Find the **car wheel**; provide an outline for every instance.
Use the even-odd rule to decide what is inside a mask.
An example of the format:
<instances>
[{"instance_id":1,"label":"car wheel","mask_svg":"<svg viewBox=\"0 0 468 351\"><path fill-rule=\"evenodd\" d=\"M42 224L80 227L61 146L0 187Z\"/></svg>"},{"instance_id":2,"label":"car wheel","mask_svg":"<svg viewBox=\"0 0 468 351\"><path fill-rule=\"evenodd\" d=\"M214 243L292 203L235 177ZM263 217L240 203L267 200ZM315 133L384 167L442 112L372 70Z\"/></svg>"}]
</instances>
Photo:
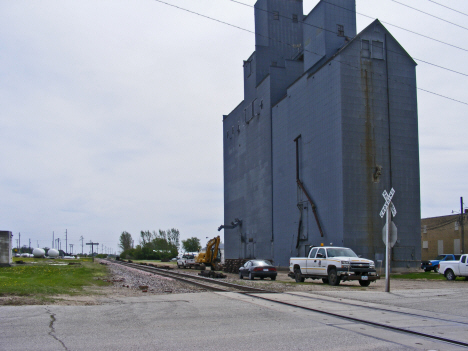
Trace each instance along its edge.
<instances>
[{"instance_id":1,"label":"car wheel","mask_svg":"<svg viewBox=\"0 0 468 351\"><path fill-rule=\"evenodd\" d=\"M339 285L340 281L340 278L338 277L336 269L330 269L329 274L328 272L328 277L329 285L335 286Z\"/></svg>"},{"instance_id":2,"label":"car wheel","mask_svg":"<svg viewBox=\"0 0 468 351\"><path fill-rule=\"evenodd\" d=\"M368 280L359 280L359 284L363 287L368 287L370 285L370 281Z\"/></svg>"},{"instance_id":3,"label":"car wheel","mask_svg":"<svg viewBox=\"0 0 468 351\"><path fill-rule=\"evenodd\" d=\"M271 279L272 281L276 280L276 276L272 276ZM468 277L467 276L467 278L468 278Z\"/></svg>"},{"instance_id":4,"label":"car wheel","mask_svg":"<svg viewBox=\"0 0 468 351\"><path fill-rule=\"evenodd\" d=\"M306 281L305 280L305 279L302 275L300 269L297 269L295 272L295 280L297 283L302 282Z\"/></svg>"},{"instance_id":5,"label":"car wheel","mask_svg":"<svg viewBox=\"0 0 468 351\"><path fill-rule=\"evenodd\" d=\"M265 279L263 278L265 277L260 277L261 280Z\"/></svg>"},{"instance_id":6,"label":"car wheel","mask_svg":"<svg viewBox=\"0 0 468 351\"><path fill-rule=\"evenodd\" d=\"M456 279L456 277L454 273L451 269L449 269L445 272L445 276L447 280L452 281Z\"/></svg>"},{"instance_id":7,"label":"car wheel","mask_svg":"<svg viewBox=\"0 0 468 351\"><path fill-rule=\"evenodd\" d=\"M177 266L180 270L181 266L178 264L177 265Z\"/></svg>"},{"instance_id":8,"label":"car wheel","mask_svg":"<svg viewBox=\"0 0 468 351\"><path fill-rule=\"evenodd\" d=\"M434 272L437 273L439 272L439 268L437 266L434 268Z\"/></svg>"},{"instance_id":9,"label":"car wheel","mask_svg":"<svg viewBox=\"0 0 468 351\"><path fill-rule=\"evenodd\" d=\"M249 278L250 280L254 280L254 276L250 271L249 273Z\"/></svg>"},{"instance_id":10,"label":"car wheel","mask_svg":"<svg viewBox=\"0 0 468 351\"><path fill-rule=\"evenodd\" d=\"M243 276L241 271L239 271L239 279L243 279Z\"/></svg>"},{"instance_id":11,"label":"car wheel","mask_svg":"<svg viewBox=\"0 0 468 351\"><path fill-rule=\"evenodd\" d=\"M322 278L322 282L325 284L328 284L329 283L328 278Z\"/></svg>"}]
</instances>

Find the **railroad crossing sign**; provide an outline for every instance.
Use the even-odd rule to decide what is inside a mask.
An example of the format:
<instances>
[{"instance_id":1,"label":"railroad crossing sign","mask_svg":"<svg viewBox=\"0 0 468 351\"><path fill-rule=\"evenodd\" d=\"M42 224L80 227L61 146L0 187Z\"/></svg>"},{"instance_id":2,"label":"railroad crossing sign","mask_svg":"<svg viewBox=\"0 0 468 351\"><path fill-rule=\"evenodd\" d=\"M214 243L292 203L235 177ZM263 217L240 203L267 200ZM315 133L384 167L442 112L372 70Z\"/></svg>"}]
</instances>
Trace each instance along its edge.
<instances>
[{"instance_id":1,"label":"railroad crossing sign","mask_svg":"<svg viewBox=\"0 0 468 351\"><path fill-rule=\"evenodd\" d=\"M396 209L391 201L396 191L392 188L388 194L385 189L382 194L385 200L385 203L379 215L383 218L386 213L386 224L383 229L384 239L383 237L386 248L385 269L385 279L386 281L385 292L390 292L390 277L389 279L390 271L390 256L391 247L395 244L397 235L396 227L391 220L390 210L395 217L396 213Z\"/></svg>"},{"instance_id":2,"label":"railroad crossing sign","mask_svg":"<svg viewBox=\"0 0 468 351\"><path fill-rule=\"evenodd\" d=\"M382 196L384 197L385 201L385 203L380 213L381 218L383 218L383 217L387 211L389 205L393 216L394 217L395 217L397 212L395 207L391 201L395 192L395 191L392 187L389 194L387 194L386 190L383 191Z\"/></svg>"}]
</instances>

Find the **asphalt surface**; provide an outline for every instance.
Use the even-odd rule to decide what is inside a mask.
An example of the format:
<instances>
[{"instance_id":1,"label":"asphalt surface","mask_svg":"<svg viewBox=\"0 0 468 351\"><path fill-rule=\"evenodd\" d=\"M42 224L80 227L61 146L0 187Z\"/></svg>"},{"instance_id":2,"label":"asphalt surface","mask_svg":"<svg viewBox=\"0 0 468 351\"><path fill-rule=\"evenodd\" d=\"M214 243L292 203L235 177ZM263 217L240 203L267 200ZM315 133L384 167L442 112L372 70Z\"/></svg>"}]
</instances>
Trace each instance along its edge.
<instances>
[{"instance_id":1,"label":"asphalt surface","mask_svg":"<svg viewBox=\"0 0 468 351\"><path fill-rule=\"evenodd\" d=\"M465 348L388 330L255 298L247 295L232 293L193 293L187 294L145 295L140 297L104 298L101 305L89 306L0 306L0 350L117 350L259 350L460 350ZM350 291L298 292L295 297L288 293L282 297L298 304L333 310L338 313L349 314L385 322L451 337L468 338L468 283L463 283L456 288L395 290L390 293L369 291ZM377 313L378 307L410 312L419 316L400 316L391 320L382 312ZM340 302L351 302L355 304L366 304L373 307L364 312L356 307L340 304ZM281 294L272 294L266 297L282 299ZM320 297L316 302L309 297Z\"/></svg>"}]
</instances>

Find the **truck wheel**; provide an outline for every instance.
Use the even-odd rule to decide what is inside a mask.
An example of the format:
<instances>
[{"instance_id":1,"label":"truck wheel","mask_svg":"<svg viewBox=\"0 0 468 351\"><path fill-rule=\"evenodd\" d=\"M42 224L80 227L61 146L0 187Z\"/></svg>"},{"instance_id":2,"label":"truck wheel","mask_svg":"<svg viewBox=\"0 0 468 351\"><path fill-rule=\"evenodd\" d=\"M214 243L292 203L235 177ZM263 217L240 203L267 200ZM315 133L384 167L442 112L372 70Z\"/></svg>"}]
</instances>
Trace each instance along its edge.
<instances>
[{"instance_id":1,"label":"truck wheel","mask_svg":"<svg viewBox=\"0 0 468 351\"><path fill-rule=\"evenodd\" d=\"M329 283L328 278L322 278L322 282L325 284L328 284Z\"/></svg>"},{"instance_id":2,"label":"truck wheel","mask_svg":"<svg viewBox=\"0 0 468 351\"><path fill-rule=\"evenodd\" d=\"M452 281L456 279L456 277L454 273L451 269L449 269L445 272L445 276L447 280Z\"/></svg>"},{"instance_id":3,"label":"truck wheel","mask_svg":"<svg viewBox=\"0 0 468 351\"><path fill-rule=\"evenodd\" d=\"M434 269L434 272L437 273L439 272L439 269L437 265Z\"/></svg>"},{"instance_id":4,"label":"truck wheel","mask_svg":"<svg viewBox=\"0 0 468 351\"><path fill-rule=\"evenodd\" d=\"M295 272L295 280L297 283L302 282L306 281L305 280L305 279L302 275L300 270L298 269L296 269Z\"/></svg>"},{"instance_id":5,"label":"truck wheel","mask_svg":"<svg viewBox=\"0 0 468 351\"><path fill-rule=\"evenodd\" d=\"M329 274L328 272L328 277L329 285L335 286L339 285L340 281L340 278L338 277L336 269L330 269Z\"/></svg>"},{"instance_id":6,"label":"truck wheel","mask_svg":"<svg viewBox=\"0 0 468 351\"><path fill-rule=\"evenodd\" d=\"M359 280L359 284L363 287L368 287L370 285L370 281L369 280L365 281L367 280Z\"/></svg>"},{"instance_id":7,"label":"truck wheel","mask_svg":"<svg viewBox=\"0 0 468 351\"><path fill-rule=\"evenodd\" d=\"M432 269L425 268L424 271L426 272L430 272L431 270Z\"/></svg>"}]
</instances>

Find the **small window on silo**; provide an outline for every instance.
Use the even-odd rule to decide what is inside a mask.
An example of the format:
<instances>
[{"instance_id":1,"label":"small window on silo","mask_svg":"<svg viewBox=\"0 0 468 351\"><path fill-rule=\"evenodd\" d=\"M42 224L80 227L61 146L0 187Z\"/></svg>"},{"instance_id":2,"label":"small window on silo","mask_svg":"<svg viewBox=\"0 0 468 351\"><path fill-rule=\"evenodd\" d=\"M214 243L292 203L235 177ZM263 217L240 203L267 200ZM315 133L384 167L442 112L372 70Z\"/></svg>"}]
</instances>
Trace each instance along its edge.
<instances>
[{"instance_id":1,"label":"small window on silo","mask_svg":"<svg viewBox=\"0 0 468 351\"><path fill-rule=\"evenodd\" d=\"M428 241L423 241L423 247L421 248L425 249L428 249Z\"/></svg>"},{"instance_id":2,"label":"small window on silo","mask_svg":"<svg viewBox=\"0 0 468 351\"><path fill-rule=\"evenodd\" d=\"M361 43L361 57L366 58L370 58L370 49L369 40L362 40Z\"/></svg>"},{"instance_id":3,"label":"small window on silo","mask_svg":"<svg viewBox=\"0 0 468 351\"><path fill-rule=\"evenodd\" d=\"M384 59L383 46L383 42L379 41L372 41L372 57L376 59Z\"/></svg>"},{"instance_id":4,"label":"small window on silo","mask_svg":"<svg viewBox=\"0 0 468 351\"><path fill-rule=\"evenodd\" d=\"M341 37L344 37L344 26L339 24L337 24L337 35Z\"/></svg>"}]
</instances>

